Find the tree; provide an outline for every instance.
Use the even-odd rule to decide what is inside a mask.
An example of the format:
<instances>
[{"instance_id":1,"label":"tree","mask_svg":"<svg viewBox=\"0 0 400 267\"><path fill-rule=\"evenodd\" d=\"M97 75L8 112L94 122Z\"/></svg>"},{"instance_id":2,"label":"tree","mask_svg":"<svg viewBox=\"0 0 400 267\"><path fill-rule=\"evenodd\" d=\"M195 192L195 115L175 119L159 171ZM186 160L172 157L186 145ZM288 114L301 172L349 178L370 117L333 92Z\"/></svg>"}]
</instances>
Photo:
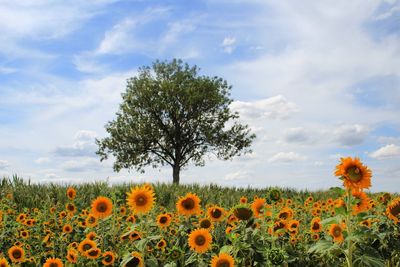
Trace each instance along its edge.
<instances>
[{"instance_id":1,"label":"tree","mask_svg":"<svg viewBox=\"0 0 400 267\"><path fill-rule=\"evenodd\" d=\"M170 62L155 61L151 67L147 66L141 67L136 77L128 79L126 92L122 94L122 103L116 115L116 119L107 123L105 127L110 136L96 142L99 147L97 153L103 161L111 154L115 157L114 170L119 171L123 168L134 169L144 172L144 167L150 165L154 168L168 164L173 168L173 183L179 184L181 169L191 162L198 166L204 166L204 155L211 153L224 160L250 152L250 146L255 135L250 133L249 126L238 123L239 113L230 111L229 106L233 100L229 98L231 88L223 78L198 76L199 69L196 65L192 67L180 60L175 59Z\"/></svg>"}]
</instances>

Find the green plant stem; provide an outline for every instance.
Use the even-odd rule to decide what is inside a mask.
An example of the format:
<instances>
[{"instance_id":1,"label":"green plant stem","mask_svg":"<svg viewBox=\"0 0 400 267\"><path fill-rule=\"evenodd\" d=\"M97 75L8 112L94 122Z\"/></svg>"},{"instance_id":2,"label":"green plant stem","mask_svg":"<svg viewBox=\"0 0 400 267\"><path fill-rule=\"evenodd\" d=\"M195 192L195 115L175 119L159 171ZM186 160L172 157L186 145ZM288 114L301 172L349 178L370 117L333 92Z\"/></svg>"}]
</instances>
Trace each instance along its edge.
<instances>
[{"instance_id":1,"label":"green plant stem","mask_svg":"<svg viewBox=\"0 0 400 267\"><path fill-rule=\"evenodd\" d=\"M351 238L352 231L351 218L351 199L352 193L351 195L351 191L350 187L347 191L348 196L347 199L347 217L346 221L347 233L348 241L347 245L348 249L346 257L348 267L352 267L353 265L352 254L353 246L353 242Z\"/></svg>"}]
</instances>

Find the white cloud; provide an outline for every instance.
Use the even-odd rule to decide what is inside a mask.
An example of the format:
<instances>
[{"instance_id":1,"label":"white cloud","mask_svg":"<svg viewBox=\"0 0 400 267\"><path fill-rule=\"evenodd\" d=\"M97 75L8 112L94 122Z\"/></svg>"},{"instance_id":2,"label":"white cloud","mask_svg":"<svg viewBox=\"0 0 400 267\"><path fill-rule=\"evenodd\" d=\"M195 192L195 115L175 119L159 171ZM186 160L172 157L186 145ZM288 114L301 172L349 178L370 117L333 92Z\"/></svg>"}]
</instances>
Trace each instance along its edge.
<instances>
[{"instance_id":1,"label":"white cloud","mask_svg":"<svg viewBox=\"0 0 400 267\"><path fill-rule=\"evenodd\" d=\"M82 130L77 132L74 139L74 143L70 146L60 146L55 149L54 152L55 155L63 157L81 157L83 156L96 157L95 151L97 150L97 145L95 144L96 132L92 131Z\"/></svg>"},{"instance_id":2,"label":"white cloud","mask_svg":"<svg viewBox=\"0 0 400 267\"><path fill-rule=\"evenodd\" d=\"M225 175L223 179L227 181L232 181L239 180L248 179L248 178L251 174L247 171L243 170L239 170L239 171L229 173Z\"/></svg>"},{"instance_id":3,"label":"white cloud","mask_svg":"<svg viewBox=\"0 0 400 267\"><path fill-rule=\"evenodd\" d=\"M399 157L400 155L400 147L394 144L390 144L383 147L382 147L375 151L369 154L370 157L378 159L383 159Z\"/></svg>"},{"instance_id":4,"label":"white cloud","mask_svg":"<svg viewBox=\"0 0 400 267\"><path fill-rule=\"evenodd\" d=\"M67 161L61 165L62 170L68 172L83 172L94 171L98 171L104 167L104 164L101 163L99 159L87 158L82 158L78 160L71 160Z\"/></svg>"},{"instance_id":5,"label":"white cloud","mask_svg":"<svg viewBox=\"0 0 400 267\"><path fill-rule=\"evenodd\" d=\"M306 157L294 152L280 152L269 158L269 160L268 161L272 163L279 162L285 162L285 163L297 161L301 161L306 159Z\"/></svg>"},{"instance_id":6,"label":"white cloud","mask_svg":"<svg viewBox=\"0 0 400 267\"><path fill-rule=\"evenodd\" d=\"M333 133L334 137L335 140L342 145L347 146L352 146L361 144L364 140L369 132L369 131L368 127L362 125L356 124L354 125L342 125L335 129Z\"/></svg>"},{"instance_id":7,"label":"white cloud","mask_svg":"<svg viewBox=\"0 0 400 267\"><path fill-rule=\"evenodd\" d=\"M232 37L225 37L221 45L223 48L224 52L231 54L235 48L236 38Z\"/></svg>"},{"instance_id":8,"label":"white cloud","mask_svg":"<svg viewBox=\"0 0 400 267\"><path fill-rule=\"evenodd\" d=\"M47 157L41 157L37 159L36 158L35 163L40 164L48 163L51 162L51 159Z\"/></svg>"},{"instance_id":9,"label":"white cloud","mask_svg":"<svg viewBox=\"0 0 400 267\"><path fill-rule=\"evenodd\" d=\"M301 143L307 141L309 138L309 134L304 128L300 127L295 127L297 128L290 128L284 131L284 139L286 142L293 143L299 142Z\"/></svg>"},{"instance_id":10,"label":"white cloud","mask_svg":"<svg viewBox=\"0 0 400 267\"><path fill-rule=\"evenodd\" d=\"M400 11L400 5L399 5L391 7L391 8L387 11L376 16L374 19L379 21L380 20L384 20L389 18Z\"/></svg>"},{"instance_id":11,"label":"white cloud","mask_svg":"<svg viewBox=\"0 0 400 267\"><path fill-rule=\"evenodd\" d=\"M295 113L299 111L298 107L293 103L288 101L283 95L278 95L273 97L267 98L260 100L244 102L246 101L235 101L231 104L231 108L235 111L238 111L245 119L254 120L263 118L270 119L286 119Z\"/></svg>"},{"instance_id":12,"label":"white cloud","mask_svg":"<svg viewBox=\"0 0 400 267\"><path fill-rule=\"evenodd\" d=\"M10 166L9 162L4 160L0 160L0 170L4 170Z\"/></svg>"}]
</instances>

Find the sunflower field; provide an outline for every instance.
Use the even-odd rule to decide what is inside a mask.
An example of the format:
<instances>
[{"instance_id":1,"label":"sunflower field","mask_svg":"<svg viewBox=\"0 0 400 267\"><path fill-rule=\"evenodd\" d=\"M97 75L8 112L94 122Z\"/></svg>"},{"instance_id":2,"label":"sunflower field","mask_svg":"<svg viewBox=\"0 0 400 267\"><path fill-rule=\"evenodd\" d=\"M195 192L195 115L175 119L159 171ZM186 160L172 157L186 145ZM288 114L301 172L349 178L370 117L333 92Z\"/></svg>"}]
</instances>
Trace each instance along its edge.
<instances>
[{"instance_id":1,"label":"sunflower field","mask_svg":"<svg viewBox=\"0 0 400 267\"><path fill-rule=\"evenodd\" d=\"M322 191L313 192L274 188L257 189L245 188L227 188L216 186L149 184L127 184L110 186L106 183L100 183L66 186L51 184L30 184L17 177L0 179L0 267L13 266L42 266L49 267L72 266L163 266L167 267L194 266L231 267L238 266L400 266L400 198L397 194L383 193L371 193L364 191L371 188L372 171L357 158L341 158L333 174L343 181L343 187Z\"/></svg>"}]
</instances>

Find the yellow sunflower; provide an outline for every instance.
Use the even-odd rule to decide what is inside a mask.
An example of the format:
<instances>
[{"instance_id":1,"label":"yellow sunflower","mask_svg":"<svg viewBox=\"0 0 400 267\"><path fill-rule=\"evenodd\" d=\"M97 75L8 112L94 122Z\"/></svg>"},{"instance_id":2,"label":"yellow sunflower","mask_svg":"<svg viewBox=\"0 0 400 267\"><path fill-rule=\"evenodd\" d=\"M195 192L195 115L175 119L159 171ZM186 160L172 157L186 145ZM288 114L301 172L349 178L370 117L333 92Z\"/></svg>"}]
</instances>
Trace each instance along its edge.
<instances>
[{"instance_id":1,"label":"yellow sunflower","mask_svg":"<svg viewBox=\"0 0 400 267\"><path fill-rule=\"evenodd\" d=\"M334 243L335 242L339 242L340 243L344 241L343 232L343 230L340 225L336 224L333 224L330 226L329 233L333 238Z\"/></svg>"},{"instance_id":2,"label":"yellow sunflower","mask_svg":"<svg viewBox=\"0 0 400 267\"><path fill-rule=\"evenodd\" d=\"M0 260L0 267L10 267L9 263L8 262L5 258L1 257Z\"/></svg>"},{"instance_id":3,"label":"yellow sunflower","mask_svg":"<svg viewBox=\"0 0 400 267\"><path fill-rule=\"evenodd\" d=\"M70 187L67 189L67 196L70 200L74 200L76 196L76 190L74 188Z\"/></svg>"},{"instance_id":4,"label":"yellow sunflower","mask_svg":"<svg viewBox=\"0 0 400 267\"><path fill-rule=\"evenodd\" d=\"M86 251L84 255L89 259L97 259L101 254L101 249L96 247L94 248L92 248Z\"/></svg>"},{"instance_id":5,"label":"yellow sunflower","mask_svg":"<svg viewBox=\"0 0 400 267\"><path fill-rule=\"evenodd\" d=\"M124 267L133 266L144 267L144 263L143 258L141 254L137 252L132 252L131 254L131 258L124 266Z\"/></svg>"},{"instance_id":6,"label":"yellow sunflower","mask_svg":"<svg viewBox=\"0 0 400 267\"><path fill-rule=\"evenodd\" d=\"M159 249L164 250L167 245L167 242L163 239L162 239L157 243L156 247Z\"/></svg>"},{"instance_id":7,"label":"yellow sunflower","mask_svg":"<svg viewBox=\"0 0 400 267\"><path fill-rule=\"evenodd\" d=\"M199 228L201 228L209 230L213 228L213 224L211 220L208 218L201 218L198 223Z\"/></svg>"},{"instance_id":8,"label":"yellow sunflower","mask_svg":"<svg viewBox=\"0 0 400 267\"><path fill-rule=\"evenodd\" d=\"M395 224L398 224L400 220L400 196L399 198L395 198L395 199L391 201L387 207L386 212L387 216L394 221Z\"/></svg>"},{"instance_id":9,"label":"yellow sunflower","mask_svg":"<svg viewBox=\"0 0 400 267\"><path fill-rule=\"evenodd\" d=\"M247 204L248 200L247 197L243 196L242 196L239 201L241 204Z\"/></svg>"},{"instance_id":10,"label":"yellow sunflower","mask_svg":"<svg viewBox=\"0 0 400 267\"><path fill-rule=\"evenodd\" d=\"M71 263L76 263L78 259L78 256L76 250L72 249L70 249L67 251L67 255L66 257L68 262Z\"/></svg>"},{"instance_id":11,"label":"yellow sunflower","mask_svg":"<svg viewBox=\"0 0 400 267\"><path fill-rule=\"evenodd\" d=\"M78 248L79 252L83 254L84 255L86 251L87 251L93 248L96 248L97 246L96 242L93 241L88 239L84 239L81 243L80 241Z\"/></svg>"},{"instance_id":12,"label":"yellow sunflower","mask_svg":"<svg viewBox=\"0 0 400 267\"><path fill-rule=\"evenodd\" d=\"M211 248L212 238L212 237L209 231L205 229L197 229L192 231L189 235L188 241L190 248L198 253L204 253Z\"/></svg>"},{"instance_id":13,"label":"yellow sunflower","mask_svg":"<svg viewBox=\"0 0 400 267\"><path fill-rule=\"evenodd\" d=\"M63 264L61 260L57 258L48 258L44 264L43 267L63 267Z\"/></svg>"},{"instance_id":14,"label":"yellow sunflower","mask_svg":"<svg viewBox=\"0 0 400 267\"><path fill-rule=\"evenodd\" d=\"M92 214L88 214L88 215L85 220L85 222L86 226L90 227L94 227L97 226L97 220L96 216L95 216Z\"/></svg>"},{"instance_id":15,"label":"yellow sunflower","mask_svg":"<svg viewBox=\"0 0 400 267\"><path fill-rule=\"evenodd\" d=\"M266 216L271 216L272 214L271 210L269 209L271 208L270 206L266 204L266 200L263 198L255 198L252 204L251 203L251 208L256 218L260 218Z\"/></svg>"},{"instance_id":16,"label":"yellow sunflower","mask_svg":"<svg viewBox=\"0 0 400 267\"><path fill-rule=\"evenodd\" d=\"M212 267L233 267L235 266L234 259L232 256L226 253L220 253L220 254L213 257L210 264L211 266Z\"/></svg>"},{"instance_id":17,"label":"yellow sunflower","mask_svg":"<svg viewBox=\"0 0 400 267\"><path fill-rule=\"evenodd\" d=\"M342 179L346 188L356 190L364 189L368 189L371 185L371 179L372 173L370 169L362 164L359 158L354 158L348 157L346 158L341 158L341 162L336 166L335 175Z\"/></svg>"},{"instance_id":18,"label":"yellow sunflower","mask_svg":"<svg viewBox=\"0 0 400 267\"><path fill-rule=\"evenodd\" d=\"M144 186L141 187L137 186L136 187L131 189L131 192L127 193L127 205L136 213L140 213L144 214L149 212L152 208L155 202L155 193L150 187Z\"/></svg>"},{"instance_id":19,"label":"yellow sunflower","mask_svg":"<svg viewBox=\"0 0 400 267\"><path fill-rule=\"evenodd\" d=\"M197 195L192 193L187 193L185 197L180 197L176 204L176 206L178 213L179 214L187 216L195 215L199 215L201 210L200 209L200 199Z\"/></svg>"},{"instance_id":20,"label":"yellow sunflower","mask_svg":"<svg viewBox=\"0 0 400 267\"><path fill-rule=\"evenodd\" d=\"M115 256L113 252L109 251L105 252L104 252L102 256L102 264L105 266L109 266L113 265L115 260Z\"/></svg>"},{"instance_id":21,"label":"yellow sunflower","mask_svg":"<svg viewBox=\"0 0 400 267\"><path fill-rule=\"evenodd\" d=\"M97 218L104 218L109 216L110 214L111 216L113 205L111 199L104 197L100 196L93 201L91 206L92 210L92 214Z\"/></svg>"},{"instance_id":22,"label":"yellow sunflower","mask_svg":"<svg viewBox=\"0 0 400 267\"><path fill-rule=\"evenodd\" d=\"M171 223L172 219L172 214L170 213L166 213L158 215L156 221L157 221L157 225L162 229L164 229L168 227Z\"/></svg>"},{"instance_id":23,"label":"yellow sunflower","mask_svg":"<svg viewBox=\"0 0 400 267\"><path fill-rule=\"evenodd\" d=\"M25 257L25 252L23 248L19 246L12 246L8 251L9 258L10 258L12 262L17 263L21 263L25 260L24 255Z\"/></svg>"},{"instance_id":24,"label":"yellow sunflower","mask_svg":"<svg viewBox=\"0 0 400 267\"><path fill-rule=\"evenodd\" d=\"M310 231L313 233L317 233L321 231L322 229L322 224L319 222L321 221L320 217L316 217L312 219L311 224Z\"/></svg>"},{"instance_id":25,"label":"yellow sunflower","mask_svg":"<svg viewBox=\"0 0 400 267\"><path fill-rule=\"evenodd\" d=\"M356 203L353 207L352 210L353 210L352 214L355 215L356 215L362 212L369 210L369 203L370 199L368 197L365 192L359 191L353 191L352 194L355 199L356 199Z\"/></svg>"},{"instance_id":26,"label":"yellow sunflower","mask_svg":"<svg viewBox=\"0 0 400 267\"><path fill-rule=\"evenodd\" d=\"M69 224L65 224L63 227L63 233L71 233L73 230L72 226Z\"/></svg>"},{"instance_id":27,"label":"yellow sunflower","mask_svg":"<svg viewBox=\"0 0 400 267\"><path fill-rule=\"evenodd\" d=\"M225 216L225 211L223 208L216 205L212 206L207 209L207 214L210 219L215 222L219 222L223 220Z\"/></svg>"}]
</instances>

